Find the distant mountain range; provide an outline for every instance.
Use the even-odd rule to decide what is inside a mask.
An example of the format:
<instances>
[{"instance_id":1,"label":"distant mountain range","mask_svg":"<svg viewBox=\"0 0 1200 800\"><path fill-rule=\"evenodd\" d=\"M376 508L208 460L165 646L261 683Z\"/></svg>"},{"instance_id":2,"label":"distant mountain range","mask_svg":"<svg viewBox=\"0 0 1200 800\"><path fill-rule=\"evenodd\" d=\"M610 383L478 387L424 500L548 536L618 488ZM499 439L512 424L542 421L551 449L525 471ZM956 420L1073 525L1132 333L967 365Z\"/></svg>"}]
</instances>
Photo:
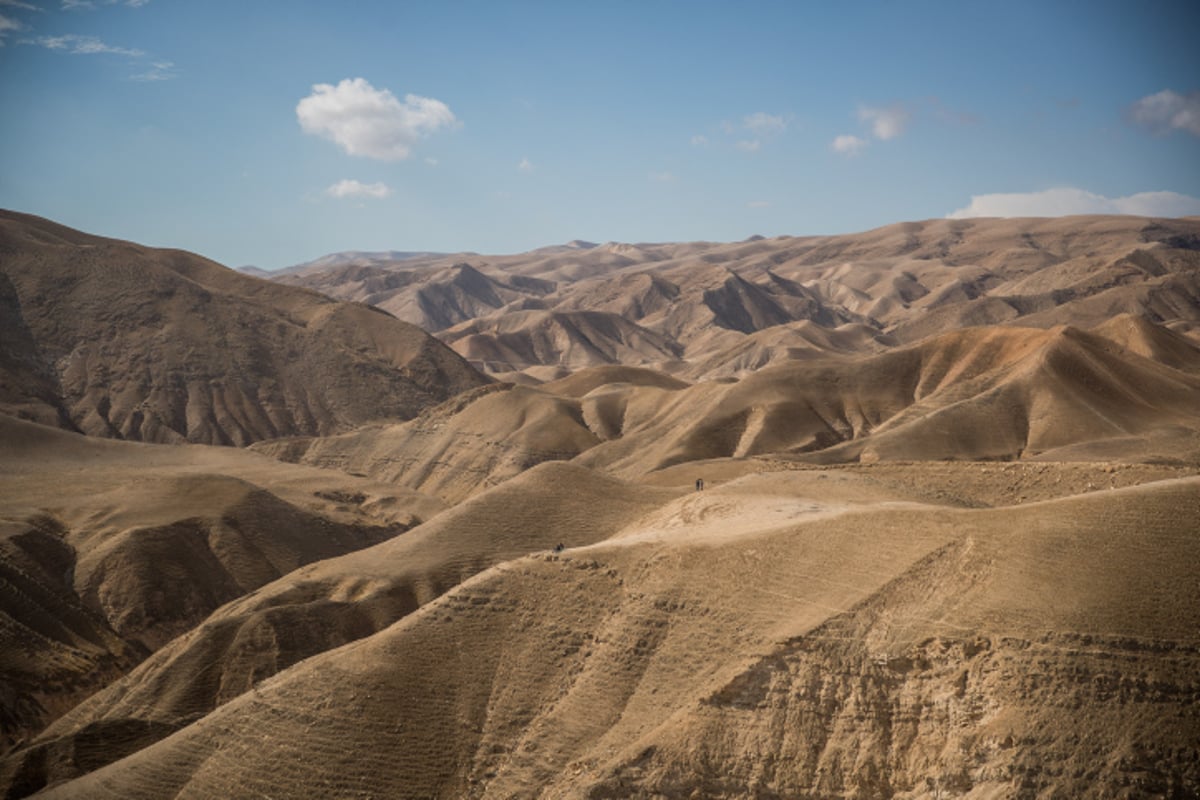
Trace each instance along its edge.
<instances>
[{"instance_id":1,"label":"distant mountain range","mask_svg":"<svg viewBox=\"0 0 1200 800\"><path fill-rule=\"evenodd\" d=\"M735 377L775 362L838 353L872 353L962 326L1000 324L1047 328L1061 323L1090 328L1118 313L1130 313L1190 335L1200 324L1200 224L1194 219L1149 219L1137 217L1071 217L1067 218L940 220L897 224L859 234L821 237L755 237L739 243L633 244L574 243L509 256L422 255L400 260L340 258L270 277L279 282L316 289L330 296L375 305L438 336L480 369L506 380L540 381L599 364L643 365L689 379Z\"/></svg>"}]
</instances>

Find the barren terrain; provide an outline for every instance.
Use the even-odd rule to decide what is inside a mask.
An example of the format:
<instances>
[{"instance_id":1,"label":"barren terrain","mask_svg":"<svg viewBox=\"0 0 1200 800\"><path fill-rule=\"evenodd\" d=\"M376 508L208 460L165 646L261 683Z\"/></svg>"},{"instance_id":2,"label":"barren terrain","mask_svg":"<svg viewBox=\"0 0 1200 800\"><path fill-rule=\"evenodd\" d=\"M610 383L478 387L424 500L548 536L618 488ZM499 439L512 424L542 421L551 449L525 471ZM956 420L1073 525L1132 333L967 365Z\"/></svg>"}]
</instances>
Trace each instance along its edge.
<instances>
[{"instance_id":1,"label":"barren terrain","mask_svg":"<svg viewBox=\"0 0 1200 800\"><path fill-rule=\"evenodd\" d=\"M9 212L0 222L0 553L0 794L70 798L263 797L1027 798L1200 797L1200 221L1114 217L909 222L851 236L651 245L573 243L514 256L343 253L262 281L193 256L94 237Z\"/></svg>"}]
</instances>

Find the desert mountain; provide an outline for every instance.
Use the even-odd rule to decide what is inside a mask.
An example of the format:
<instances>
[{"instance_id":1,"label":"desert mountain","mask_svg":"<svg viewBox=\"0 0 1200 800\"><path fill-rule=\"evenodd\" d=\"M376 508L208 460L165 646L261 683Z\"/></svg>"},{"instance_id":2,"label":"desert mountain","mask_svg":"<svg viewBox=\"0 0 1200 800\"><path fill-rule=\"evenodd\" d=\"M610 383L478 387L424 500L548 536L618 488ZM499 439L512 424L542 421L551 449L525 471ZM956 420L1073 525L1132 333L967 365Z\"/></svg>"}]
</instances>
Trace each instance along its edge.
<instances>
[{"instance_id":1,"label":"desert mountain","mask_svg":"<svg viewBox=\"0 0 1200 800\"><path fill-rule=\"evenodd\" d=\"M578 368L578 342L567 334L544 337L540 325L557 325L556 312L609 312L645 331L631 347L628 333L612 326L589 335L592 362L652 365L692 379L738 375L802 352L834 352L873 352L886 345L910 343L954 328L997 324L1049 328L1062 323L1089 329L1122 312L1189 332L1200 326L1200 220L1127 217L1070 217L1053 219L936 220L892 225L857 235L759 238L731 244L698 243L645 245L609 244L585 248L546 248L519 255L430 258L421 262L376 260L353 267L311 268L279 278L342 298L372 303L439 335L480 368L503 377L519 371L540 379L555 375L544 367ZM768 345L756 338L769 330Z\"/></svg>"},{"instance_id":2,"label":"desert mountain","mask_svg":"<svg viewBox=\"0 0 1200 800\"><path fill-rule=\"evenodd\" d=\"M99 797L729 797L800 798L1189 797L1199 794L1200 603L1194 590L1200 513L1200 219L932 220L845 236L643 245L572 243L512 256L353 253L260 281L187 254L99 239L35 219L6 214L0 225L0 577L0 796ZM250 444L245 448L112 441L113 437Z\"/></svg>"},{"instance_id":3,"label":"desert mountain","mask_svg":"<svg viewBox=\"0 0 1200 800\"><path fill-rule=\"evenodd\" d=\"M777 454L813 463L927 459L996 460L1042 457L1087 458L1087 448L1120 447L1124 460L1173 459L1191 463L1200 459L1200 347L1184 336L1134 317L1122 316L1090 332L1062 326L1048 330L998 326L962 329L868 356L804 357L761 369L737 381L706 381L692 385L658 372L630 367L594 367L537 387L502 384L467 393L406 423L366 428L333 437L273 440L254 447L284 460L367 475L456 502L546 460L568 460L632 480L681 463ZM842 329L852 340L863 333Z\"/></svg>"},{"instance_id":4,"label":"desert mountain","mask_svg":"<svg viewBox=\"0 0 1200 800\"><path fill-rule=\"evenodd\" d=\"M360 474L435 495L446 502L456 503L475 493L513 477L544 461L568 461L601 442L585 421L581 400L554 395L540 389L499 383L467 393L427 411L408 423L364 428L339 436L280 440L256 444L257 451L288 461Z\"/></svg>"},{"instance_id":5,"label":"desert mountain","mask_svg":"<svg viewBox=\"0 0 1200 800\"><path fill-rule=\"evenodd\" d=\"M548 367L551 372L567 373L590 366L674 362L682 350L673 340L649 330L616 313L599 311L554 311L514 310L464 322L441 332L439 337L471 362L494 372L540 372L539 368Z\"/></svg>"},{"instance_id":6,"label":"desert mountain","mask_svg":"<svg viewBox=\"0 0 1200 800\"><path fill-rule=\"evenodd\" d=\"M379 307L402 319L411 320L427 331L435 332L467 320L490 313L507 305L546 294L554 289L555 283L517 275L502 280L485 274L466 263L460 263L441 269L396 270L370 263L352 262L324 269L310 269L300 273L279 276L280 282L312 288L330 295Z\"/></svg>"},{"instance_id":7,"label":"desert mountain","mask_svg":"<svg viewBox=\"0 0 1200 800\"><path fill-rule=\"evenodd\" d=\"M603 483L604 496L635 514L619 529L556 554L545 549L554 538L530 532L525 548L541 551L497 563L368 636L298 662L148 747L49 791L48 797L295 796L310 793L404 796L892 796L1094 794L1136 784L1152 794L1186 794L1200 784L1187 742L1194 741L1200 607L1188 600L1198 540L1192 535L1200 487L1195 476L1073 496L1065 485L1097 475L1019 465L1041 476L1041 503L970 510L909 499L880 467L749 473L709 492L630 502L632 487ZM398 573L373 556L347 570L348 556L259 591L295 595L295 614L322 596L353 603ZM145 679L132 694L105 693L56 728L61 754L89 726L166 708ZM560 496L547 507L583 509L568 498L590 484L546 466L519 477L525 491L497 499L488 519L503 519L547 492ZM619 514L591 527L592 536L617 522ZM932 471L923 475L926 492L938 482ZM179 644L204 637L203 626Z\"/></svg>"},{"instance_id":8,"label":"desert mountain","mask_svg":"<svg viewBox=\"0 0 1200 800\"><path fill-rule=\"evenodd\" d=\"M391 539L441 510L443 505L432 498L339 473L290 466L240 450L204 447L165 447L90 438L0 415L0 627L5 645L0 651L0 675L8 693L0 707L0 729L6 744L39 728L93 690L119 676L155 649L194 626L220 605L304 565Z\"/></svg>"},{"instance_id":9,"label":"desert mountain","mask_svg":"<svg viewBox=\"0 0 1200 800\"><path fill-rule=\"evenodd\" d=\"M280 271L284 274L351 265L391 264L401 261L421 262L427 260L445 257L446 254L422 251L347 251L328 254L312 261L290 267Z\"/></svg>"},{"instance_id":10,"label":"desert mountain","mask_svg":"<svg viewBox=\"0 0 1200 800\"><path fill-rule=\"evenodd\" d=\"M318 293L252 278L187 252L155 249L88 235L33 217L3 211L0 222L0 410L93 435L157 442L193 442L240 445L276 436L331 433L377 419L408 419L425 407L487 381L450 350L416 328L364 305L332 301Z\"/></svg>"},{"instance_id":11,"label":"desert mountain","mask_svg":"<svg viewBox=\"0 0 1200 800\"><path fill-rule=\"evenodd\" d=\"M256 686L261 681L303 659L381 630L472 576L500 563L561 544L574 547L597 542L680 492L672 489L636 488L568 464L546 464L458 506L405 535L343 558L333 558L298 570L226 606L200 626L157 651L128 676L86 701L0 765L0 784L22 792L87 771L168 734ZM560 502L567 491L579 502ZM91 746L107 736L108 747Z\"/></svg>"}]
</instances>

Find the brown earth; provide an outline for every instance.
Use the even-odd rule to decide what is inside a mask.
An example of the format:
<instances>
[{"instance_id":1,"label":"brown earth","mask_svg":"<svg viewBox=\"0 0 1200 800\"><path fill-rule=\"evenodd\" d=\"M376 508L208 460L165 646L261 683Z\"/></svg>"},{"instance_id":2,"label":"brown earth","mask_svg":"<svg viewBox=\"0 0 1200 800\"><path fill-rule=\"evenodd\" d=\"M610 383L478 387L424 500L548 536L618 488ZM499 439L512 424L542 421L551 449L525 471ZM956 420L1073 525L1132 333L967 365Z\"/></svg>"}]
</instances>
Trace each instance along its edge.
<instances>
[{"instance_id":1,"label":"brown earth","mask_svg":"<svg viewBox=\"0 0 1200 800\"><path fill-rule=\"evenodd\" d=\"M364 305L332 301L323 295L254 278L183 251L156 249L84 234L27 214L0 213L0 411L97 436L169 443L190 442L239 445L284 435L329 434L376 419L406 419L456 393L488 382L460 358L417 328Z\"/></svg>"},{"instance_id":2,"label":"brown earth","mask_svg":"<svg viewBox=\"0 0 1200 800\"><path fill-rule=\"evenodd\" d=\"M961 327L1003 324L1044 328L1065 324L1089 329L1122 312L1194 333L1200 326L1200 220L1100 216L1045 219L928 220L842 236L757 238L739 243L619 244L546 248L512 256L434 256L308 267L277 276L280 281L316 288L336 297L372 303L441 336L480 368L511 381L515 372L544 380L546 368L583 365L597 363L656 366L691 380L742 375L768 364L817 353L869 353ZM622 322L589 326L585 346L562 314L613 315Z\"/></svg>"},{"instance_id":3,"label":"brown earth","mask_svg":"<svg viewBox=\"0 0 1200 800\"><path fill-rule=\"evenodd\" d=\"M0 598L0 673L6 690L0 708L0 737L5 745L33 733L87 695L121 675L149 653L196 625L222 604L306 564L373 545L397 535L439 512L445 506L430 497L342 474L292 466L231 448L167 447L93 439L0 415Z\"/></svg>"},{"instance_id":4,"label":"brown earth","mask_svg":"<svg viewBox=\"0 0 1200 800\"><path fill-rule=\"evenodd\" d=\"M552 537L533 533L523 549L540 551L487 568L372 635L296 663L158 743L49 792L50 797L301 796L314 793L353 796L815 797L822 796L1185 796L1200 789L1195 757L1200 742L1199 617L1192 566L1199 555L1200 477L1174 478L1179 468L1139 467L1150 483L1069 495L1072 487L1042 483L1035 503L970 510L912 499L882 466L754 472L706 491L668 498L600 540L547 553ZM572 515L580 483L548 464L464 506L493 501L485 516L496 523L534 503ZM285 578L267 594L297 592L312 609L316 597L372 595L345 583L392 580L392 568L341 567L365 552ZM155 707L137 696L122 710L119 690L94 716ZM637 490L605 482L602 494L621 505ZM988 465L939 465L950 472L978 472ZM1091 480L1111 474L1093 465ZM444 516L427 524L447 531Z\"/></svg>"},{"instance_id":5,"label":"brown earth","mask_svg":"<svg viewBox=\"0 0 1200 800\"><path fill-rule=\"evenodd\" d=\"M0 222L0 394L4 412L68 429L100 417L125 421L93 432L155 439L126 412L157 403L182 367L145 365L186 341L200 364L236 365L249 393L277 381L348 400L311 423L253 427L237 403L159 441L258 441L250 450L93 439L0 415L0 725L13 748L0 758L0 795L64 797L498 797L1023 798L1200 797L1200 339L1200 221L1111 217L910 222L856 235L663 245L573 244L509 257L421 254L330 259L284 277L423 323L507 382L447 381L406 359L415 351L461 360L386 314L232 273L194 256L102 240L16 214ZM205 292L259 327L285 316L281 360L245 361L233 330L196 298ZM77 334L72 307L108 324L79 350L96 369L72 406L62 388L75 377L43 349ZM105 301L120 313L98 318L84 264L134 276ZM213 380L188 390L185 407L216 397ZM338 372L356 358L385 367Z\"/></svg>"},{"instance_id":6,"label":"brown earth","mask_svg":"<svg viewBox=\"0 0 1200 800\"><path fill-rule=\"evenodd\" d=\"M998 326L960 330L866 357L798 359L763 369L737 381L706 381L692 385L643 368L597 366L536 387L502 384L467 393L406 423L367 428L334 437L277 440L256 445L254 449L288 461L362 474L433 494L451 504L547 460L566 460L632 479L675 465L716 458L781 455L813 463L931 460L1076 460L1111 453L1121 461L1200 462L1200 347L1181 335L1134 317L1120 316L1091 332L1063 326L1048 330Z\"/></svg>"}]
</instances>

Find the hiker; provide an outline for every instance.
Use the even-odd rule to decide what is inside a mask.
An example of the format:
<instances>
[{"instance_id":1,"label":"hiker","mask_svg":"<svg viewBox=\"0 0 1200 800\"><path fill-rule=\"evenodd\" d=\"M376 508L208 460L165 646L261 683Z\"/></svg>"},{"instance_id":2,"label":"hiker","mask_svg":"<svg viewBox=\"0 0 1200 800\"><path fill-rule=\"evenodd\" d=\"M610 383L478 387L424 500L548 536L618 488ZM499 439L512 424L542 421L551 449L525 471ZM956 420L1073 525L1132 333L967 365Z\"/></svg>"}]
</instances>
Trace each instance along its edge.
<instances>
[{"instance_id":1,"label":"hiker","mask_svg":"<svg viewBox=\"0 0 1200 800\"><path fill-rule=\"evenodd\" d=\"M560 543L558 543L554 548L554 553L558 553L562 552L564 548L564 544Z\"/></svg>"},{"instance_id":2,"label":"hiker","mask_svg":"<svg viewBox=\"0 0 1200 800\"><path fill-rule=\"evenodd\" d=\"M703 478L697 478L696 483L696 491L703 491L704 487L704 482Z\"/></svg>"}]
</instances>

